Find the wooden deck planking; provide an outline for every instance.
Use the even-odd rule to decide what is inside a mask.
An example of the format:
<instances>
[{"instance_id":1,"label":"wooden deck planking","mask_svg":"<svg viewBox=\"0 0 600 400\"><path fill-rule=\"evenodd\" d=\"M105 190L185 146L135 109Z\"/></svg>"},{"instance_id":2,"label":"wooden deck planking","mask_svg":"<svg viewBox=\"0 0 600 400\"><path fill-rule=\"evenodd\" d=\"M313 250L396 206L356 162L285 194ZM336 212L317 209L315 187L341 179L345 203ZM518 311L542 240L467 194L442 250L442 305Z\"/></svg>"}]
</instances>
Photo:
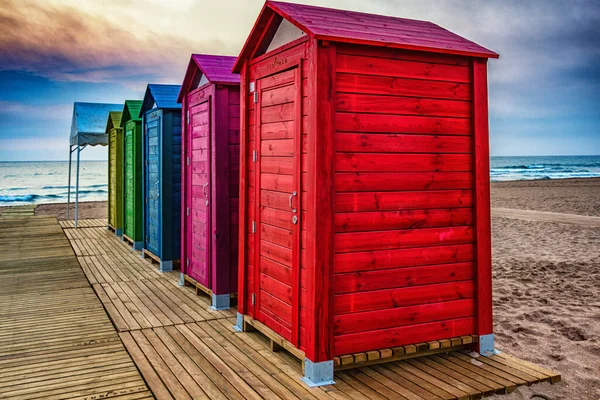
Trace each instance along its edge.
<instances>
[{"instance_id":1,"label":"wooden deck planking","mask_svg":"<svg viewBox=\"0 0 600 400\"><path fill-rule=\"evenodd\" d=\"M453 351L336 372L334 385L311 389L301 382L302 364L287 351L271 352L269 341L259 332L240 333L232 330L235 320L233 311L218 312L210 311L208 299L196 296L190 288L180 287L173 276L150 273L156 269L149 261L140 259L138 254L109 234L106 253L77 257L88 278L97 282L93 286L117 328L122 341L156 397L162 399L218 398L223 399L283 398L290 399L477 399L497 393L513 392L517 386L545 381L556 382L560 380L560 375L501 353L487 358L472 355L465 351ZM89 246L88 241L105 234L94 228L87 228L77 236L71 234L72 242L80 241L81 250L93 254L98 246ZM125 262L132 253L136 258L134 263Z\"/></svg>"},{"instance_id":2,"label":"wooden deck planking","mask_svg":"<svg viewBox=\"0 0 600 400\"><path fill-rule=\"evenodd\" d=\"M167 279L157 278L156 279L134 280L129 281L97 284L92 285L105 306L116 327L120 332L148 328L152 328L231 317L235 315L231 310L217 311L211 310L209 300L203 296L196 296L193 291L186 287L180 287Z\"/></svg>"},{"instance_id":3,"label":"wooden deck planking","mask_svg":"<svg viewBox=\"0 0 600 400\"><path fill-rule=\"evenodd\" d=\"M91 283L109 283L133 280L163 278L169 279L175 282L179 282L179 271L163 273L158 272L156 265L152 265L151 261L143 258L140 251L133 250L131 246L115 237L113 233L103 228L94 227L79 229L64 229L65 233L69 239L85 273Z\"/></svg>"},{"instance_id":4,"label":"wooden deck planking","mask_svg":"<svg viewBox=\"0 0 600 400\"><path fill-rule=\"evenodd\" d=\"M234 318L216 320L121 333L121 338L137 363L143 365L142 373L163 395L156 398L211 398L234 399L242 398L379 399L477 399L497 393L511 392L519 385L543 381L557 381L560 375L503 354L488 357L472 356L467 352L451 352L336 372L334 385L310 389L301 382L302 372L301 364L287 352L270 352L269 343L258 332L240 333L233 330ZM529 380L523 381L525 375Z\"/></svg>"},{"instance_id":5,"label":"wooden deck planking","mask_svg":"<svg viewBox=\"0 0 600 400\"><path fill-rule=\"evenodd\" d=\"M104 310L86 279L56 219L47 217L3 217L0 223L0 398L20 399L47 398L73 399L86 398L133 399L153 399L152 395L127 352ZM22 246L16 244L20 239Z\"/></svg>"},{"instance_id":6,"label":"wooden deck planking","mask_svg":"<svg viewBox=\"0 0 600 400\"><path fill-rule=\"evenodd\" d=\"M202 296L197 296L191 288L178 286L179 272L160 273L150 260L142 258L140 253L125 244L104 228L92 227L91 228L69 229L64 230L72 245L82 269L105 307L116 328L120 332L181 324L235 316L231 311L218 311L210 310L210 300Z\"/></svg>"},{"instance_id":7,"label":"wooden deck planking","mask_svg":"<svg viewBox=\"0 0 600 400\"><path fill-rule=\"evenodd\" d=\"M108 219L82 219L78 221L78 228L101 227L106 228L108 225ZM75 228L75 220L60 220L59 223L62 228Z\"/></svg>"}]
</instances>

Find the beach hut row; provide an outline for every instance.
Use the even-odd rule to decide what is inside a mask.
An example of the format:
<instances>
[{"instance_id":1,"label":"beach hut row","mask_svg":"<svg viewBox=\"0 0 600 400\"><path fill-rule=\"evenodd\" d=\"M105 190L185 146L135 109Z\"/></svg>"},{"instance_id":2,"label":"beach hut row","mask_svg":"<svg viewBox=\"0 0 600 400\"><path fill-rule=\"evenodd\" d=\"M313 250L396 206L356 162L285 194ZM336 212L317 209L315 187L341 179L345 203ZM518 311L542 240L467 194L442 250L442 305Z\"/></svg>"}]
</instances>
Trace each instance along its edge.
<instances>
[{"instance_id":1,"label":"beach hut row","mask_svg":"<svg viewBox=\"0 0 600 400\"><path fill-rule=\"evenodd\" d=\"M109 136L109 224L116 234L159 262L161 271L169 271L179 263L182 284L192 284L211 294L213 309L237 307L237 329L258 329L303 358L306 382L311 385L332 383L335 358L385 349L387 354L404 345L473 336L476 348L484 354L493 352L487 80L487 60L499 55L432 23L267 0L238 57L193 54L181 85L148 85L143 101L125 101L122 113L110 112L106 129Z\"/></svg>"}]
</instances>

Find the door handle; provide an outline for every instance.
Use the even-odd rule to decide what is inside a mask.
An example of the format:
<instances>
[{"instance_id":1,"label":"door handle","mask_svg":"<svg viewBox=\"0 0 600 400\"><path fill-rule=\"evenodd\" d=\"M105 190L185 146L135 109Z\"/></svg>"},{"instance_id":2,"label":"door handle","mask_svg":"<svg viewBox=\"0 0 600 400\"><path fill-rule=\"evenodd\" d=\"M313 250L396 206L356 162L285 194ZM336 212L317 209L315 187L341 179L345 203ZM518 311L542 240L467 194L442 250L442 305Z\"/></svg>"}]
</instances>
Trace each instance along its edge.
<instances>
[{"instance_id":1,"label":"door handle","mask_svg":"<svg viewBox=\"0 0 600 400\"><path fill-rule=\"evenodd\" d=\"M204 194L206 198L205 205L207 206L209 205L209 201L208 199L209 197L207 191L206 193L206 189L209 183L207 181L203 186L203 194Z\"/></svg>"},{"instance_id":2,"label":"door handle","mask_svg":"<svg viewBox=\"0 0 600 400\"><path fill-rule=\"evenodd\" d=\"M160 189L159 185L160 181L157 180L155 183L157 193L157 197L161 196L160 195Z\"/></svg>"},{"instance_id":3,"label":"door handle","mask_svg":"<svg viewBox=\"0 0 600 400\"><path fill-rule=\"evenodd\" d=\"M293 196L294 198L297 194L297 192L295 191L290 195L289 200L289 206L292 210L293 213L296 213L297 211L293 206Z\"/></svg>"}]
</instances>

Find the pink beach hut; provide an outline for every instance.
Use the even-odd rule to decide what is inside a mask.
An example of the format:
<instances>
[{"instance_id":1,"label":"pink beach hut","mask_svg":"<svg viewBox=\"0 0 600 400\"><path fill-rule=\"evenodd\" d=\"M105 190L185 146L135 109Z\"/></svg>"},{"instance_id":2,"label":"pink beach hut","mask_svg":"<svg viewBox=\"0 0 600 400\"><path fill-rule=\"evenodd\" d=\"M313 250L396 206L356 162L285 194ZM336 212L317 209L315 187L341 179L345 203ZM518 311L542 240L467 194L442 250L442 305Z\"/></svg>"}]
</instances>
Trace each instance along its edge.
<instances>
[{"instance_id":1,"label":"pink beach hut","mask_svg":"<svg viewBox=\"0 0 600 400\"><path fill-rule=\"evenodd\" d=\"M236 57L194 54L189 63L178 99L182 106L182 199L181 284L190 284L212 296L212 306L216 309L230 308L230 295L237 292L237 278L239 170L239 105L240 101L239 75L231 73Z\"/></svg>"}]
</instances>

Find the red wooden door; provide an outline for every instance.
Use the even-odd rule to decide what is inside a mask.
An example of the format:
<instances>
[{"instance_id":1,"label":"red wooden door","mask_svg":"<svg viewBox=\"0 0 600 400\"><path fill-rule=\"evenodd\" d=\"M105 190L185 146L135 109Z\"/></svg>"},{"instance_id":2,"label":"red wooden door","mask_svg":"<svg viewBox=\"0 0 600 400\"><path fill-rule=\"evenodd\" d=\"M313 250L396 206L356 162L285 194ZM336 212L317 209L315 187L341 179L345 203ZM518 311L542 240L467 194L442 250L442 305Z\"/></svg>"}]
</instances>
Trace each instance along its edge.
<instances>
[{"instance_id":1,"label":"red wooden door","mask_svg":"<svg viewBox=\"0 0 600 400\"><path fill-rule=\"evenodd\" d=\"M255 316L290 342L298 346L299 289L301 206L300 170L301 150L301 80L299 68L294 68L256 81L258 95L255 113L257 145L256 164L257 175L255 189L257 224L256 228L255 257L256 272L255 281Z\"/></svg>"},{"instance_id":2,"label":"red wooden door","mask_svg":"<svg viewBox=\"0 0 600 400\"><path fill-rule=\"evenodd\" d=\"M188 183L188 203L190 211L187 217L189 222L186 238L188 258L187 275L206 287L210 288L211 271L210 244L210 222L211 218L210 211L210 191L211 169L210 157L211 140L210 142L211 123L210 96L206 102L190 107L189 118L188 152L190 160L186 179Z\"/></svg>"}]
</instances>

